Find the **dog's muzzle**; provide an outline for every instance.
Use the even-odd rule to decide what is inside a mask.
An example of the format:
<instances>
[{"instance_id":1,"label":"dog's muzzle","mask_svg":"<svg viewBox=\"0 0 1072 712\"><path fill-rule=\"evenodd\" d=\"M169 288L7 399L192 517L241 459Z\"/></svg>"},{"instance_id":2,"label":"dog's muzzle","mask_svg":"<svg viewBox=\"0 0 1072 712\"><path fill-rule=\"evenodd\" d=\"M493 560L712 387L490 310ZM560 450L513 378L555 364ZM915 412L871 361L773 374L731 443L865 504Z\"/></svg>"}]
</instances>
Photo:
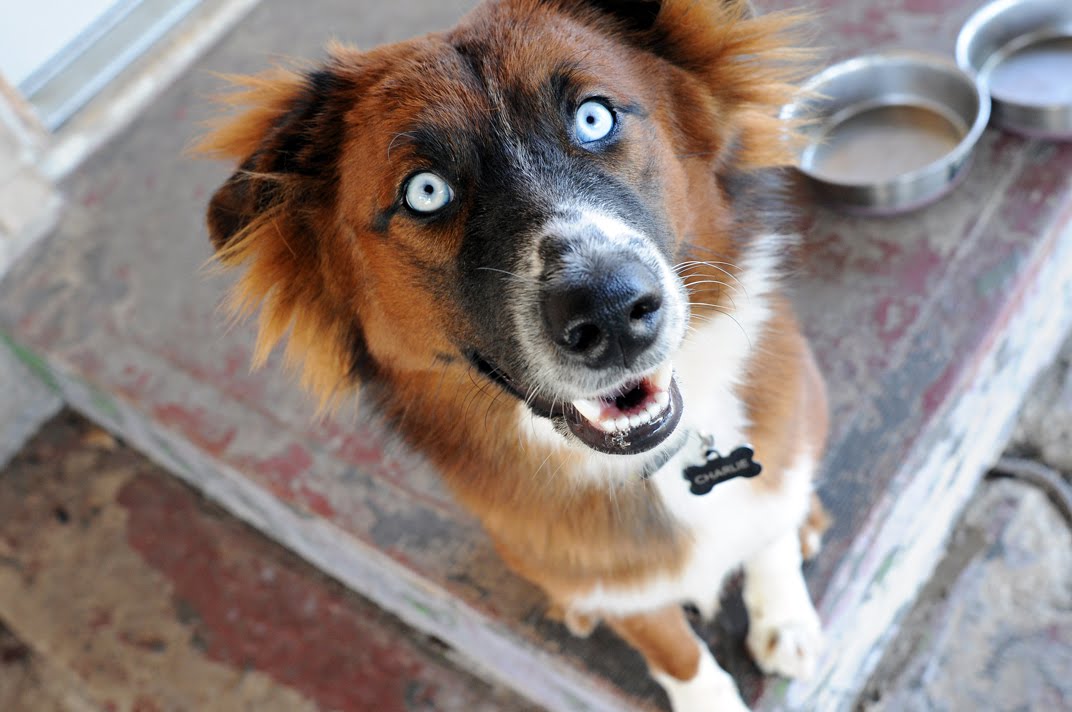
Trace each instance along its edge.
<instances>
[{"instance_id":1,"label":"dog's muzzle","mask_svg":"<svg viewBox=\"0 0 1072 712\"><path fill-rule=\"evenodd\" d=\"M540 306L546 339L564 369L604 378L609 374L620 374L617 384L591 397L572 400L563 414L570 431L583 443L598 451L611 454L639 454L659 446L674 432L681 418L682 402L670 360L642 371L653 355L665 351L660 345L667 325L664 288L656 271L631 250L606 250L566 256L563 261L551 262L541 279Z\"/></svg>"},{"instance_id":2,"label":"dog's muzzle","mask_svg":"<svg viewBox=\"0 0 1072 712\"><path fill-rule=\"evenodd\" d=\"M541 306L548 338L563 359L580 367L597 370L620 366L629 369L656 342L663 324L662 297L658 276L647 266L631 259L626 255L606 255L594 260L583 270L572 270L546 280L541 291Z\"/></svg>"}]
</instances>

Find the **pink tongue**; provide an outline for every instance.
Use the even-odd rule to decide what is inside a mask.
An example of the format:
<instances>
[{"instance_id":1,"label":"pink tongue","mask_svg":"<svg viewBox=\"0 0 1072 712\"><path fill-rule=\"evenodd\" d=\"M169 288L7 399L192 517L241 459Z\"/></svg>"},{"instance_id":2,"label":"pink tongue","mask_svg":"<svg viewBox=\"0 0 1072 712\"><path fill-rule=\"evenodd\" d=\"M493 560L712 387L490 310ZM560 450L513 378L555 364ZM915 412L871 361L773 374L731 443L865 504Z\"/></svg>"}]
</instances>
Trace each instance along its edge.
<instances>
[{"instance_id":1,"label":"pink tongue","mask_svg":"<svg viewBox=\"0 0 1072 712\"><path fill-rule=\"evenodd\" d=\"M651 400L650 390L646 383L639 383L624 395L604 402L603 418L633 415L645 409ZM626 408L621 408L618 404L619 399L625 399Z\"/></svg>"},{"instance_id":2,"label":"pink tongue","mask_svg":"<svg viewBox=\"0 0 1072 712\"><path fill-rule=\"evenodd\" d=\"M612 455L637 454L648 451L666 440L677 428L680 422L683 404L677 382L672 380L668 391L669 403L666 410L657 418L651 422L632 429L627 433L617 432L609 433L592 424L577 412L574 417L566 417L566 423L570 430L581 442L597 451ZM615 413L623 413L614 405L605 407L604 415L612 408Z\"/></svg>"}]
</instances>

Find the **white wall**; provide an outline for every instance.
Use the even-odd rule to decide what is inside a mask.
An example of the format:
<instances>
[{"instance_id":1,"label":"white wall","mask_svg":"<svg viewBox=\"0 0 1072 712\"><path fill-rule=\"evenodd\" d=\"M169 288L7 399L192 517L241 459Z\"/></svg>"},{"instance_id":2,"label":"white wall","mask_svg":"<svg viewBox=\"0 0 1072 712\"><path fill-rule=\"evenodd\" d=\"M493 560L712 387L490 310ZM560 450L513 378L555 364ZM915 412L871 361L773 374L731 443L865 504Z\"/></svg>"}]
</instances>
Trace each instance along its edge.
<instances>
[{"instance_id":1,"label":"white wall","mask_svg":"<svg viewBox=\"0 0 1072 712\"><path fill-rule=\"evenodd\" d=\"M129 0L0 0L0 74L11 84L17 86L59 52L83 31L111 9L127 4Z\"/></svg>"}]
</instances>

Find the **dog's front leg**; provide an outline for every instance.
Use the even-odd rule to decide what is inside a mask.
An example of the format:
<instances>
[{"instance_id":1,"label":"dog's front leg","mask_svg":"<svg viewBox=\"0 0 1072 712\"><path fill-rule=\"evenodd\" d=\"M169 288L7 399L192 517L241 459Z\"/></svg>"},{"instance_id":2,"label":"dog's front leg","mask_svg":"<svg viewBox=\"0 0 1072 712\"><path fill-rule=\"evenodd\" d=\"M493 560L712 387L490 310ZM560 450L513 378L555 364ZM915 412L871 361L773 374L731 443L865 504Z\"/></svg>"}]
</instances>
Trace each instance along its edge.
<instances>
[{"instance_id":1,"label":"dog's front leg","mask_svg":"<svg viewBox=\"0 0 1072 712\"><path fill-rule=\"evenodd\" d=\"M745 564L744 600L749 614L749 629L747 645L756 663L765 673L782 675L793 678L806 679L813 675L822 646L821 625L803 578L801 548L798 532L794 530L782 536Z\"/></svg>"},{"instance_id":2,"label":"dog's front leg","mask_svg":"<svg viewBox=\"0 0 1072 712\"><path fill-rule=\"evenodd\" d=\"M748 708L742 701L733 679L719 667L708 648L693 632L680 606L671 606L655 612L606 620L614 631L644 655L652 675L669 695L674 712L747 712Z\"/></svg>"}]
</instances>

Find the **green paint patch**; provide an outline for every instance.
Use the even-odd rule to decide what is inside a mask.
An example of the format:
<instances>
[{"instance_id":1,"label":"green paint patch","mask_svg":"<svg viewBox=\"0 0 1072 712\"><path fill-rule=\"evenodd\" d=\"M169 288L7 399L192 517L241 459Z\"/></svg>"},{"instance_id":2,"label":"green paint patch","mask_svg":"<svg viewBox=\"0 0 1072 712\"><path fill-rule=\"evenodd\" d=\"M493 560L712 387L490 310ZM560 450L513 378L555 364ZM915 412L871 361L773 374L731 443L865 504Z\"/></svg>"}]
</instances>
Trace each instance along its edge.
<instances>
[{"instance_id":1,"label":"green paint patch","mask_svg":"<svg viewBox=\"0 0 1072 712\"><path fill-rule=\"evenodd\" d=\"M886 556L875 575L872 583L881 585L900 555L901 551L898 547L892 551Z\"/></svg>"},{"instance_id":2,"label":"green paint patch","mask_svg":"<svg viewBox=\"0 0 1072 712\"><path fill-rule=\"evenodd\" d=\"M1003 291L1007 286L1020 272L1020 265L1022 261L1019 256L1013 256L979 275L975 280L975 290L978 296L988 298Z\"/></svg>"},{"instance_id":3,"label":"green paint patch","mask_svg":"<svg viewBox=\"0 0 1072 712\"><path fill-rule=\"evenodd\" d=\"M172 467L191 478L195 470L181 457L178 454L167 440L154 433L153 439L155 444L160 450L166 458L170 459Z\"/></svg>"},{"instance_id":4,"label":"green paint patch","mask_svg":"<svg viewBox=\"0 0 1072 712\"><path fill-rule=\"evenodd\" d=\"M788 693L790 684L789 680L779 679L770 683L769 682L767 696L772 700L780 702L784 701Z\"/></svg>"},{"instance_id":5,"label":"green paint patch","mask_svg":"<svg viewBox=\"0 0 1072 712\"><path fill-rule=\"evenodd\" d=\"M122 413L112 398L99 389L88 383L84 383L89 392L92 407L98 416L110 419L116 426L120 425L123 421Z\"/></svg>"},{"instance_id":6,"label":"green paint patch","mask_svg":"<svg viewBox=\"0 0 1072 712\"><path fill-rule=\"evenodd\" d=\"M569 709L578 712L590 712L592 707L570 690L560 686L556 687L564 699Z\"/></svg>"},{"instance_id":7,"label":"green paint patch","mask_svg":"<svg viewBox=\"0 0 1072 712\"><path fill-rule=\"evenodd\" d=\"M55 393L60 394L61 390L59 384L47 362L35 353L23 347L12 339L9 335L0 330L0 343L7 347L18 360L28 368L34 376Z\"/></svg>"},{"instance_id":8,"label":"green paint patch","mask_svg":"<svg viewBox=\"0 0 1072 712\"><path fill-rule=\"evenodd\" d=\"M452 617L444 611L434 609L422 602L407 596L407 603L414 609L429 619L449 628L455 628L455 622Z\"/></svg>"}]
</instances>

